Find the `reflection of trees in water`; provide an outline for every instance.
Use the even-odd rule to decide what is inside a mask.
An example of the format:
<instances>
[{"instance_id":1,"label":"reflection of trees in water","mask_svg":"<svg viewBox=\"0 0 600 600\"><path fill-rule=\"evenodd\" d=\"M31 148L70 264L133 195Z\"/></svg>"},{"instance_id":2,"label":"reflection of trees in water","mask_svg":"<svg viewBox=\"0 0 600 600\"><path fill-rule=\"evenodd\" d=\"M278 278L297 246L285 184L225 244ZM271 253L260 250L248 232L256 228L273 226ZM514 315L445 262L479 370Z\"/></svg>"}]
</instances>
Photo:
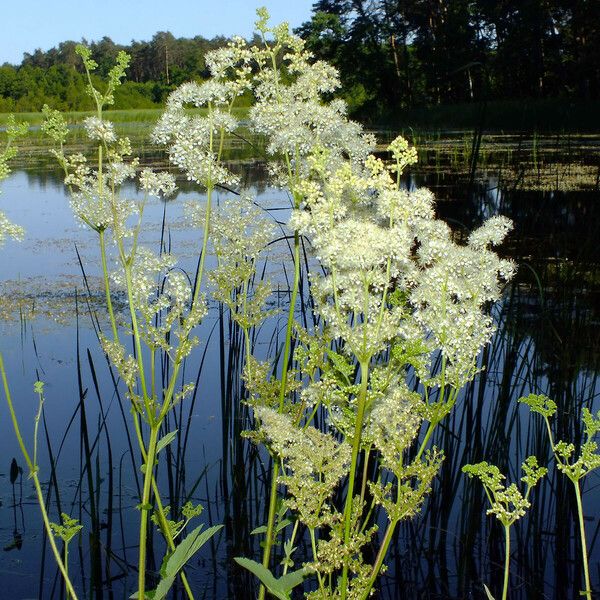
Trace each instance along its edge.
<instances>
[{"instance_id":1,"label":"reflection of trees in water","mask_svg":"<svg viewBox=\"0 0 600 600\"><path fill-rule=\"evenodd\" d=\"M265 163L254 160L237 160L227 164L228 168L240 178L240 186L232 191L237 194L251 187L256 194L263 194L269 187L269 181ZM60 190L64 188L64 172L56 166L55 161L49 162L36 162L35 167L24 169L14 169L15 174L21 171L26 175L28 185L32 187L38 187L43 190L49 188ZM143 160L143 164L151 163L157 168L171 171L176 175L178 190L168 201L176 200L180 193L204 192L196 183L190 181L171 166L163 155L159 156L153 155L148 162ZM126 192L130 192L134 187L135 183L129 183L123 187Z\"/></svg>"},{"instance_id":2,"label":"reflection of trees in water","mask_svg":"<svg viewBox=\"0 0 600 600\"><path fill-rule=\"evenodd\" d=\"M486 368L464 394L460 404L437 435L436 444L444 448L447 458L422 516L406 523L394 545L390 571L395 576L383 579L383 598L418 597L479 597L482 579L497 589L502 573L502 533L493 520L486 517L483 490L460 475L460 465L485 459L498 465L512 480L523 457L534 453L544 464L551 453L541 421L518 407L517 398L530 392L546 393L558 403L559 413L553 424L557 438L577 442L581 437L580 408L592 405L598 393L597 375L600 370L600 257L599 238L600 210L593 192L548 193L507 188L495 178L476 186L471 197L466 198L464 177L442 174L414 177L414 183L431 187L438 198L438 212L458 232L471 230L492 214L502 213L514 219L516 229L503 251L520 264L518 275L498 313L498 332L483 358ZM549 479L533 494L530 515L514 529L513 582L515 600L541 597L551 587L556 598L576 597L580 588L578 541L571 485L551 467ZM236 433L230 473L224 471L222 479L231 478L230 496L218 500L228 507L225 519L233 548L244 548L254 542L248 532L263 521L251 487L260 482L259 461ZM238 423L239 399L243 394L235 361L240 344L229 345L233 358L220 364L230 418L224 411L224 446L228 446L229 424ZM259 195L268 190L266 172L259 162L236 162L230 166L240 177L244 188L254 188ZM27 170L28 181L41 187L63 186L60 170ZM586 516L594 518L600 513L590 494L584 497ZM180 177L180 194L198 191L195 185ZM57 294L71 314L73 299ZM590 557L593 571L597 569L598 551ZM92 286L101 305L100 283ZM244 492L238 499L233 491Z\"/></svg>"},{"instance_id":3,"label":"reflection of trees in water","mask_svg":"<svg viewBox=\"0 0 600 600\"><path fill-rule=\"evenodd\" d=\"M558 413L552 424L554 437L579 444L582 438L581 411L584 406L598 409L600 356L600 211L594 191L557 193L508 189L492 179L478 185L469 199L465 197L465 177L441 173L414 177L410 185L429 185L438 199L437 211L461 237L494 213L512 217L516 227L502 251L518 263L519 271L498 314L498 331L491 345L485 349L481 364L486 368L465 391L460 404L436 436L435 443L444 449L447 457L420 519L406 523L398 539L386 598L416 596L426 590L427 597L479 597L483 580L495 590L501 588L504 532L486 514L484 491L459 476L460 465L486 460L496 465L514 481L523 458L534 453L544 464L552 456L542 420L519 407L518 398L531 392L546 394L557 402ZM570 482L551 465L548 480L532 496L532 507L527 518L515 528L511 595L522 600L546 595L550 589L556 598L577 597L582 586L576 503ZM596 523L600 508L592 493L584 495L584 514ZM597 569L600 553L592 548L591 563ZM588 524L588 542L598 532Z\"/></svg>"}]
</instances>

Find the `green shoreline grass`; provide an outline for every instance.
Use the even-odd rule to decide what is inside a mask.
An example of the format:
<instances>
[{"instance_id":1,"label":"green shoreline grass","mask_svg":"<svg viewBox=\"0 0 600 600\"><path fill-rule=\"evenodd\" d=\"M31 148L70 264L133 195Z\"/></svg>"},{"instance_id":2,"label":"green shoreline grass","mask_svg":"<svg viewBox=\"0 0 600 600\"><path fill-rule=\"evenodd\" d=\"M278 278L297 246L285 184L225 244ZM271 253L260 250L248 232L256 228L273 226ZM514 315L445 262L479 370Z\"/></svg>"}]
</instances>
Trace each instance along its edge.
<instances>
[{"instance_id":1,"label":"green shoreline grass","mask_svg":"<svg viewBox=\"0 0 600 600\"><path fill-rule=\"evenodd\" d=\"M356 115L357 120L365 123L368 128L401 130L412 129L424 131L471 130L480 128L483 113L483 129L489 132L542 132L546 133L577 132L583 133L600 132L600 102L595 101L549 98L548 99L490 100L485 105L480 101L468 103L436 105L394 110L390 108L378 114ZM105 117L117 124L151 124L156 122L165 108L154 108L106 110ZM33 127L40 125L43 119L42 112L14 113L18 120L26 121ZM64 113L68 123L80 124L85 117L94 115L94 111L74 111ZM249 107L241 107L233 110L234 115L242 119L248 116ZM10 113L0 113L0 127L6 125ZM205 114L207 109L190 109L192 113Z\"/></svg>"},{"instance_id":2,"label":"green shoreline grass","mask_svg":"<svg viewBox=\"0 0 600 600\"><path fill-rule=\"evenodd\" d=\"M164 111L164 108L157 108L135 109L122 109L105 111L104 115L106 119L116 124L137 123L155 123ZM62 113L69 124L80 124L87 117L96 115L95 111L73 111ZM18 121L25 121L32 126L40 125L44 118L42 112L13 113ZM247 116L249 110L247 107L233 108L233 114L237 117L242 119ZM0 113L0 126L6 126L10 113ZM200 108L195 109L188 109L191 114L206 114L208 109Z\"/></svg>"}]
</instances>

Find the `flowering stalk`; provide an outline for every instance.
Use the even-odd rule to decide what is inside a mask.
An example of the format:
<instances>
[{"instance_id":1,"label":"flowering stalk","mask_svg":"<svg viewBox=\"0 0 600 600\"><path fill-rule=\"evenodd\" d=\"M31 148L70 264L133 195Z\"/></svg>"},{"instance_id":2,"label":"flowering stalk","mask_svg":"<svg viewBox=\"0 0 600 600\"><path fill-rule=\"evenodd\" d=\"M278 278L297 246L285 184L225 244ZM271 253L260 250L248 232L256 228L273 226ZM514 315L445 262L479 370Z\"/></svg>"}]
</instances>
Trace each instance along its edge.
<instances>
[{"instance_id":1,"label":"flowering stalk","mask_svg":"<svg viewBox=\"0 0 600 600\"><path fill-rule=\"evenodd\" d=\"M352 439L352 453L350 466L347 492L343 517L344 521L344 543L347 547L350 542L355 475L357 468L357 461L361 446L361 440L363 425L365 414L365 408L367 393L367 388L369 377L369 366L370 358L360 363L361 381L358 397L356 420L354 432ZM346 558L343 565L341 587L342 600L345 599L348 587L348 561Z\"/></svg>"},{"instance_id":2,"label":"flowering stalk","mask_svg":"<svg viewBox=\"0 0 600 600\"><path fill-rule=\"evenodd\" d=\"M171 562L175 548L174 534L165 516L155 475L158 452L172 437L159 441L159 433L170 409L192 391L193 385L183 385L181 393L175 394L181 364L198 342L191 332L204 316L206 309L199 295L202 269L194 293L183 275L173 269L175 262L170 255L156 256L138 244L147 196L168 196L176 190L172 175L144 170L139 176L140 187L145 191L144 199L136 205L120 197L119 186L126 180L135 178L139 160L124 161L131 153L130 140L117 138L112 123L103 120L103 106L113 102L113 93L124 74L129 58L120 53L115 67L110 71L107 89L103 94L93 86L90 72L96 67L88 49L78 46L78 53L82 56L89 81L88 91L97 104L97 116L86 119L85 128L90 138L98 143L96 170L90 169L83 155L64 156L63 143L68 131L58 112L45 108L46 119L43 128L59 145L59 150L54 152L65 172L72 199L72 206L77 216L99 236L104 289L113 339L101 337L103 349L126 385L133 410L136 435L143 460L143 487L140 505L140 517L137 597L143 599L149 594L146 590L146 554L148 530L148 513L156 502L159 514L156 522L165 538L168 549L163 575L171 586L176 575L180 575L188 597L194 598L181 563ZM120 338L116 315L112 304L110 278L107 263L106 234L111 231L120 269L113 277L126 291L128 316L136 356L127 355ZM156 350L163 350L174 366L161 398L157 398L155 378ZM148 427L148 441L142 434L141 421L145 421ZM172 337L179 339L178 344L174 349L169 342ZM129 218L137 214L134 225L129 227ZM163 277L163 285L157 286L158 277Z\"/></svg>"}]
</instances>

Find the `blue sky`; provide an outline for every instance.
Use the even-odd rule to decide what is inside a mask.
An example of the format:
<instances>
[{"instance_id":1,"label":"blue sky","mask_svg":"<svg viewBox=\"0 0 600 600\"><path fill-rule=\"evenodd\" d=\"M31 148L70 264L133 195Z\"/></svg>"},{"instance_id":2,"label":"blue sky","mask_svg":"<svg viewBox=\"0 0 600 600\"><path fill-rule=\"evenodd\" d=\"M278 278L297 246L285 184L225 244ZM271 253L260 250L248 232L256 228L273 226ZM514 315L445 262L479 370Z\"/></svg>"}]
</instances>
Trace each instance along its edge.
<instances>
[{"instance_id":1,"label":"blue sky","mask_svg":"<svg viewBox=\"0 0 600 600\"><path fill-rule=\"evenodd\" d=\"M46 50L65 40L97 40L106 35L118 43L129 43L132 39L149 40L156 31L170 31L177 37L191 37L198 35L210 38L220 34L227 35L238 34L248 38L252 33L256 6L267 6L275 22L288 21L293 28L309 19L313 0L92 0L23 0L23 5L19 2L8 2L2 8L2 25L0 29L0 64L7 62L15 64L21 63L23 52L33 52L37 47Z\"/></svg>"}]
</instances>

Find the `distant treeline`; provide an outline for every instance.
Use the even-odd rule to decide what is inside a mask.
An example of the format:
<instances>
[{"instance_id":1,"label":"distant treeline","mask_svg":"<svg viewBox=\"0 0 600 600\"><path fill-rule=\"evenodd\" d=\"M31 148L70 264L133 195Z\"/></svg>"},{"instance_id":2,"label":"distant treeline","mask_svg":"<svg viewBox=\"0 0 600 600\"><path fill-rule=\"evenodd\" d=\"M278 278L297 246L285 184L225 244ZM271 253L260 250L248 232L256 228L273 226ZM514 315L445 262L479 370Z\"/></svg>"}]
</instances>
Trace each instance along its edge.
<instances>
[{"instance_id":1,"label":"distant treeline","mask_svg":"<svg viewBox=\"0 0 600 600\"><path fill-rule=\"evenodd\" d=\"M298 30L314 53L336 65L341 72L345 96L351 106L366 116L422 106L445 104L459 104L471 101L562 98L566 101L596 101L600 99L600 0L318 0L313 6L313 18Z\"/></svg>"},{"instance_id":2,"label":"distant treeline","mask_svg":"<svg viewBox=\"0 0 600 600\"><path fill-rule=\"evenodd\" d=\"M205 52L226 44L228 39L220 37L209 40L199 36L191 39L175 38L170 32L158 32L149 42L135 41L128 45L115 44L109 37L88 44L98 65L96 72L99 77L104 77L114 63L118 52L122 49L132 56L126 83L117 89L114 108L120 109L157 107L161 105L170 91L183 82L194 79L201 80L209 76L204 61ZM74 52L78 42L67 41L45 52L39 49L31 54L26 53L21 64L17 66L6 64L0 67L0 112L19 111L39 111L45 102L60 110L92 110L92 101L86 92L86 81L81 58Z\"/></svg>"},{"instance_id":3,"label":"distant treeline","mask_svg":"<svg viewBox=\"0 0 600 600\"><path fill-rule=\"evenodd\" d=\"M313 4L312 18L297 30L317 57L327 60L340 69L343 87L341 92L354 114L371 119L418 107L479 102L483 100L539 100L554 99L592 103L600 100L600 0L319 0ZM117 90L115 108L147 108L159 106L174 87L186 80L202 80L208 76L204 61L205 53L228 42L226 38L176 38L169 32L158 32L149 42L135 41L124 47L107 38L89 44L99 65L98 76L105 76L120 49L132 56L127 83ZM0 111L38 111L45 102L63 110L85 110L91 108L80 59L75 53L76 43L68 41L46 52L39 50L25 55L21 65L14 66L6 64L0 67Z\"/></svg>"}]
</instances>

